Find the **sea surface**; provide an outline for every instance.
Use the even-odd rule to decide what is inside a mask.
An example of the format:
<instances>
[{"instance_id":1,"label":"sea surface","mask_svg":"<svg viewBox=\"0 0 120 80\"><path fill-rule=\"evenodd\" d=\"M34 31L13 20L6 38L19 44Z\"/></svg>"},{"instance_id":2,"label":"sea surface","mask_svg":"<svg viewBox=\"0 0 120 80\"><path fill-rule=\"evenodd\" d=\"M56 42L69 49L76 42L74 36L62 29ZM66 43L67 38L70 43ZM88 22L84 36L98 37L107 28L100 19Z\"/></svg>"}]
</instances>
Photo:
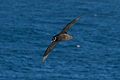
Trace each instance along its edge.
<instances>
[{"instance_id":1,"label":"sea surface","mask_svg":"<svg viewBox=\"0 0 120 80\"><path fill-rule=\"evenodd\" d=\"M120 0L0 0L0 80L120 80ZM46 49L51 42L52 37L63 29L67 23L79 16L80 16L80 20L67 32L74 37L72 40L59 43L49 56L45 64L41 64L42 57Z\"/></svg>"}]
</instances>

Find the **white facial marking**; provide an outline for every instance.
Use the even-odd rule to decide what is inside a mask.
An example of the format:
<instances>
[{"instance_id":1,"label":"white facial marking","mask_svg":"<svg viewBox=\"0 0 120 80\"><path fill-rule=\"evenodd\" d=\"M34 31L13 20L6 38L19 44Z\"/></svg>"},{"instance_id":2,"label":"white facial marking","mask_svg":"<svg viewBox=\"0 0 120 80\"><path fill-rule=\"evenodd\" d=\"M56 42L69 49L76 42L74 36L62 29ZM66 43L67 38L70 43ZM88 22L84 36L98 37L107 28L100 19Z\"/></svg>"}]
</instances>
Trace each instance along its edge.
<instances>
[{"instance_id":1,"label":"white facial marking","mask_svg":"<svg viewBox=\"0 0 120 80\"><path fill-rule=\"evenodd\" d=\"M53 41L56 41L56 37L55 36Z\"/></svg>"}]
</instances>

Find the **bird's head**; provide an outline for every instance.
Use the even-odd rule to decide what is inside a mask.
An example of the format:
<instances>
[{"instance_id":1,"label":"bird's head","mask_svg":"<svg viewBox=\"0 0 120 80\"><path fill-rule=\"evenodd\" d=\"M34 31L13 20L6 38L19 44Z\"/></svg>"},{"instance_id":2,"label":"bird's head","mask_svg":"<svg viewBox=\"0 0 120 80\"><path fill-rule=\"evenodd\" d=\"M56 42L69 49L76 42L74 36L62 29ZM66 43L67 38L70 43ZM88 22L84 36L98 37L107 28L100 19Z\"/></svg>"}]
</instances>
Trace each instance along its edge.
<instances>
[{"instance_id":1,"label":"bird's head","mask_svg":"<svg viewBox=\"0 0 120 80\"><path fill-rule=\"evenodd\" d=\"M57 39L57 37L55 35L52 39L52 41L56 41Z\"/></svg>"}]
</instances>

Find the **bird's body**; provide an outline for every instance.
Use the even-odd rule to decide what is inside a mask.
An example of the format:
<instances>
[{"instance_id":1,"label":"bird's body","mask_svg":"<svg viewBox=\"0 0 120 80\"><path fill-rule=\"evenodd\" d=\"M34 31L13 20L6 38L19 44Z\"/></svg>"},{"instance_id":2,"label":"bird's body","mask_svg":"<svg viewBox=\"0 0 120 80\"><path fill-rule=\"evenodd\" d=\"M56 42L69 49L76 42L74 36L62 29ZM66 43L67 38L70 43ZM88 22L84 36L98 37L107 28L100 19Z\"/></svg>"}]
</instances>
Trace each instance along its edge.
<instances>
[{"instance_id":1,"label":"bird's body","mask_svg":"<svg viewBox=\"0 0 120 80\"><path fill-rule=\"evenodd\" d=\"M54 36L53 35L52 42L48 47L45 52L43 56L42 62L44 63L50 53L48 52L51 52L56 45L58 43L62 41L72 40L70 39L74 38L66 32L78 21L80 17L77 17L77 18L73 20L65 26L65 28L58 34Z\"/></svg>"},{"instance_id":2,"label":"bird's body","mask_svg":"<svg viewBox=\"0 0 120 80\"><path fill-rule=\"evenodd\" d=\"M66 33L62 33L62 34L57 35L53 37L53 41L64 41L72 39L72 36Z\"/></svg>"}]
</instances>

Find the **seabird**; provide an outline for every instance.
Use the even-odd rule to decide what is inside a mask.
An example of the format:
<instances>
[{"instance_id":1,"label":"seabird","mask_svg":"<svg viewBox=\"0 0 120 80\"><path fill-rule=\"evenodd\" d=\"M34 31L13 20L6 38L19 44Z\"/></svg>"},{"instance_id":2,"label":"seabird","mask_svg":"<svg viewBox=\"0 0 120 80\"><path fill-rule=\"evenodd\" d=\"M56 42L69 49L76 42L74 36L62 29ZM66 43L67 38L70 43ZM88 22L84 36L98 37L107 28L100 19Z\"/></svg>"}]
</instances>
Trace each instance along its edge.
<instances>
[{"instance_id":1,"label":"seabird","mask_svg":"<svg viewBox=\"0 0 120 80\"><path fill-rule=\"evenodd\" d=\"M53 49L57 44L58 43L62 41L65 41L73 39L71 38L73 37L66 32L78 21L80 17L76 17L78 18L74 19L69 23L64 27L66 28L62 28L64 29L58 34L54 36L53 35L52 42L48 47L45 52L43 56L42 62L43 64L46 60L48 56Z\"/></svg>"}]
</instances>

